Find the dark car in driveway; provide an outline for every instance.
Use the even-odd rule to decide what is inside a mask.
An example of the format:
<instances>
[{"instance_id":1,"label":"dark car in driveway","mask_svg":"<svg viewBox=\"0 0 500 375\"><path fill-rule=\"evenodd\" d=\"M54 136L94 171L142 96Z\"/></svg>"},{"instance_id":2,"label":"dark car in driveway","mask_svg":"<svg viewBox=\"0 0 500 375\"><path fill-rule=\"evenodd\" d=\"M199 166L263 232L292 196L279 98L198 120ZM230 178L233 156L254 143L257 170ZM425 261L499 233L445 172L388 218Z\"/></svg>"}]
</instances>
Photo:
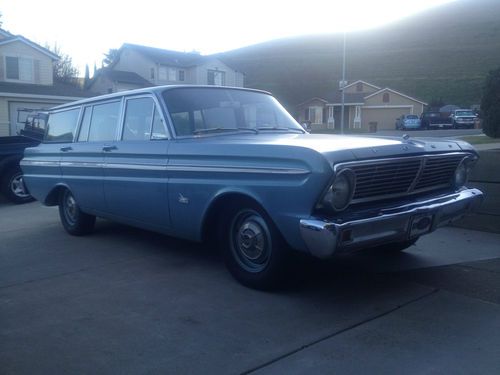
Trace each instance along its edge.
<instances>
[{"instance_id":1,"label":"dark car in driveway","mask_svg":"<svg viewBox=\"0 0 500 375\"><path fill-rule=\"evenodd\" d=\"M366 137L308 134L269 93L248 89L192 85L158 87L118 93L62 105L51 110L43 143L36 147L27 149L22 164L27 186L36 198L45 205L58 205L61 222L66 231L73 235L89 234L93 229L96 216L190 240L215 242L223 252L227 266L234 277L244 284L256 288L269 288L290 275L286 272L294 251L304 252L320 258L328 258L339 252L349 252L371 247L382 247L387 251L402 251L423 236L475 209L482 201L482 191L466 188L467 176L479 156L469 144L458 140Z\"/></svg>"},{"instance_id":2,"label":"dark car in driveway","mask_svg":"<svg viewBox=\"0 0 500 375\"><path fill-rule=\"evenodd\" d=\"M23 176L19 163L22 158L26 148L33 147L39 144L44 136L47 113L32 113L27 116L24 124L24 128L20 130L19 135L13 136L0 137L0 190L7 199L15 203L23 203L31 201L33 199L26 187L24 183Z\"/></svg>"},{"instance_id":3,"label":"dark car in driveway","mask_svg":"<svg viewBox=\"0 0 500 375\"><path fill-rule=\"evenodd\" d=\"M449 129L453 127L453 124L451 118L447 116L443 116L439 111L430 111L424 112L421 116L421 127L424 129Z\"/></svg>"}]
</instances>

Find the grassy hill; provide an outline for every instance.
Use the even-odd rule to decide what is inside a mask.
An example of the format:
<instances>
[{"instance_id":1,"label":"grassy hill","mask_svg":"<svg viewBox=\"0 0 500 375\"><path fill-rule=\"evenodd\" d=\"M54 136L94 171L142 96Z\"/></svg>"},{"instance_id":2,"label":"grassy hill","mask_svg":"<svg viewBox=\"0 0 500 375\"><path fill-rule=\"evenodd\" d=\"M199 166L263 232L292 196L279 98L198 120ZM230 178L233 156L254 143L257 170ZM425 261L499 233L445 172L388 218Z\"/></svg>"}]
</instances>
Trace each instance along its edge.
<instances>
[{"instance_id":1,"label":"grassy hill","mask_svg":"<svg viewBox=\"0 0 500 375\"><path fill-rule=\"evenodd\" d=\"M441 99L447 104L466 106L480 103L483 82L488 71L500 66L500 0L460 0L418 14L381 28L347 34L347 79L351 81L359 79L368 81L382 87L390 87L416 97L426 102ZM342 34L329 34L289 38L268 42L223 53L220 57L246 74L245 86L272 91L290 110L299 102L321 94L330 88L337 87L341 76L342 48Z\"/></svg>"}]
</instances>

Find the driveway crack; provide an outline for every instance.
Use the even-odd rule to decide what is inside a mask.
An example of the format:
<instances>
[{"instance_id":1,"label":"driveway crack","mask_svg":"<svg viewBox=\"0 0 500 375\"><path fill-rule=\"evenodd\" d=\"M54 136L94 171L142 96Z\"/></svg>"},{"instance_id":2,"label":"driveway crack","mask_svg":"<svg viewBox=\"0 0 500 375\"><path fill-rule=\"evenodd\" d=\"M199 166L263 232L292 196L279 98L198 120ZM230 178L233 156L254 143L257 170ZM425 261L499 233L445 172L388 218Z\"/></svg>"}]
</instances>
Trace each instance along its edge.
<instances>
[{"instance_id":1,"label":"driveway crack","mask_svg":"<svg viewBox=\"0 0 500 375\"><path fill-rule=\"evenodd\" d=\"M436 288L427 293L395 307L382 313L375 315L356 323L327 335L319 338L298 348L294 349L262 364L248 370L242 372L241 374L245 375L253 373L270 365L280 361L293 355L303 350L341 334L370 322L388 315L400 309L416 302L418 302L438 292L440 289Z\"/></svg>"}]
</instances>

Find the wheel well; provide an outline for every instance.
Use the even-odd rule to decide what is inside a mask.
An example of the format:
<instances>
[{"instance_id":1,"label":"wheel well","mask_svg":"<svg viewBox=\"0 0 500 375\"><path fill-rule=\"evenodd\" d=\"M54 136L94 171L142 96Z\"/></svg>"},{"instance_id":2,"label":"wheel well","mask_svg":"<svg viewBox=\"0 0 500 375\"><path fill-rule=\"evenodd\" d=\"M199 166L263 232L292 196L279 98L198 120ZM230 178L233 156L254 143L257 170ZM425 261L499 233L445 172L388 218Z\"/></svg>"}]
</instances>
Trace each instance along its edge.
<instances>
[{"instance_id":1,"label":"wheel well","mask_svg":"<svg viewBox=\"0 0 500 375\"><path fill-rule=\"evenodd\" d=\"M253 198L247 195L239 193L228 193L219 197L213 202L211 204L204 218L202 228L202 241L207 242L214 242L216 239L218 216L222 214L225 207L229 207L237 205L241 205L245 204L257 206L267 213L265 209Z\"/></svg>"},{"instance_id":2,"label":"wheel well","mask_svg":"<svg viewBox=\"0 0 500 375\"><path fill-rule=\"evenodd\" d=\"M56 187L48 194L48 195L45 200L45 205L50 206L54 206L59 204L59 197L62 192L67 189L69 189L65 186L60 185Z\"/></svg>"}]
</instances>

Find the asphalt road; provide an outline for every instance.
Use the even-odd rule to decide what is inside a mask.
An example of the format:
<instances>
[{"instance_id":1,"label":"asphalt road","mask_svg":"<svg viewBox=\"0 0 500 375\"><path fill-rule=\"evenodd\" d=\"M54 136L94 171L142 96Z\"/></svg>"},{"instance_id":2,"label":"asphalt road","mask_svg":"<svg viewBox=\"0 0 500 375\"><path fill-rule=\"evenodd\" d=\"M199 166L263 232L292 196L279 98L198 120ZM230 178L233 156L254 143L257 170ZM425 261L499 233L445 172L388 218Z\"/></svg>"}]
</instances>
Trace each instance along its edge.
<instances>
[{"instance_id":1,"label":"asphalt road","mask_svg":"<svg viewBox=\"0 0 500 375\"><path fill-rule=\"evenodd\" d=\"M96 232L88 237L71 237L62 230L56 208L43 207L36 202L16 207L2 201L0 205L0 374L229 374L248 373L271 374L380 373L496 374L500 365L500 235L447 227L422 239L406 253L391 256L369 253L342 257L329 262L306 261L285 290L271 294L243 288L231 278L213 249L105 221L98 221Z\"/></svg>"}]
</instances>

